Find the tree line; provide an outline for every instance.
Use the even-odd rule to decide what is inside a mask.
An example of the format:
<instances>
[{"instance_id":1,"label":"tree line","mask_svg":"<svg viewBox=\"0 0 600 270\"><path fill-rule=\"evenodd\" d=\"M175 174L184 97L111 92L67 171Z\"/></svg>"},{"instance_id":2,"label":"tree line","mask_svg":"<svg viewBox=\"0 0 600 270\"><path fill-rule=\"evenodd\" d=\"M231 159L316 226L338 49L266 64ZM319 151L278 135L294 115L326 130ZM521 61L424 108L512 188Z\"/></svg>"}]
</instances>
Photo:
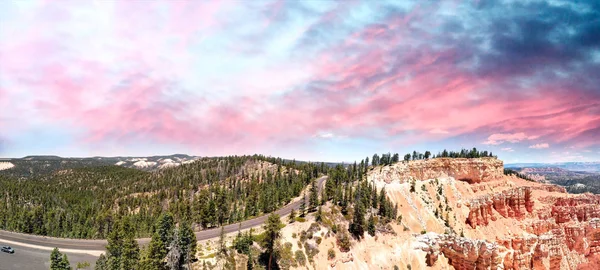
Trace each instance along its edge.
<instances>
[{"instance_id":1,"label":"tree line","mask_svg":"<svg viewBox=\"0 0 600 270\"><path fill-rule=\"evenodd\" d=\"M413 153L408 153L403 156L403 161L407 162L413 160L424 160L432 158L474 158L491 157L496 158L491 151L489 153L487 150L483 151L479 151L475 148L470 149L462 149L459 151L449 151L445 149L437 154L433 155L430 151L426 151L423 153L416 151L411 152ZM396 163L400 161L400 157L398 153L390 154L392 153L385 153L380 155L376 154L373 155L370 164L373 166L386 165L390 165ZM367 164L369 164L369 157L363 160Z\"/></svg>"}]
</instances>

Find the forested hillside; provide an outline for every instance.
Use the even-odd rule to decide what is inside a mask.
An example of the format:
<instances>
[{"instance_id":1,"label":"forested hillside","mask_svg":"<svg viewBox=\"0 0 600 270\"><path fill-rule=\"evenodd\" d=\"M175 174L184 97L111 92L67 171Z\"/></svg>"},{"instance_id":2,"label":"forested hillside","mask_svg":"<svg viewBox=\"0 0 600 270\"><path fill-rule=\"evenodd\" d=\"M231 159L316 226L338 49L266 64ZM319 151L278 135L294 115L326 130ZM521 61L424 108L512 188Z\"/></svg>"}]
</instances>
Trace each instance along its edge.
<instances>
[{"instance_id":1,"label":"forested hillside","mask_svg":"<svg viewBox=\"0 0 600 270\"><path fill-rule=\"evenodd\" d=\"M0 176L0 185L3 189L0 195L0 229L51 236L78 238L106 238L117 220L127 216L135 230L136 237L150 236L153 225L161 214L167 211L173 214L176 221L189 222L205 228L223 224L234 223L262 213L268 213L289 202L292 198L300 195L302 189L315 177L327 169L324 164L287 162L283 160L254 155L211 158L204 158L192 163L151 173L117 166L106 166L66 169L27 178Z\"/></svg>"},{"instance_id":2,"label":"forested hillside","mask_svg":"<svg viewBox=\"0 0 600 270\"><path fill-rule=\"evenodd\" d=\"M129 168L133 168L148 171L154 171L158 169L178 166L184 163L188 163L198 158L196 157L179 154L164 156L134 157L98 157L76 158L66 158L55 156L29 156L21 158L4 159L3 162L9 162L12 166L8 169L4 170L0 169L0 175L10 176L19 178L26 177L38 176L50 173L59 170L116 165Z\"/></svg>"},{"instance_id":3,"label":"forested hillside","mask_svg":"<svg viewBox=\"0 0 600 270\"><path fill-rule=\"evenodd\" d=\"M19 178L29 177L47 174L57 170L90 167L95 167L112 165L115 163L108 159L104 160L93 158L80 158L76 159L72 158L66 158L42 156L43 157L27 157L20 159L9 159L8 161L15 166L7 170L1 170L0 175L1 175Z\"/></svg>"}]
</instances>

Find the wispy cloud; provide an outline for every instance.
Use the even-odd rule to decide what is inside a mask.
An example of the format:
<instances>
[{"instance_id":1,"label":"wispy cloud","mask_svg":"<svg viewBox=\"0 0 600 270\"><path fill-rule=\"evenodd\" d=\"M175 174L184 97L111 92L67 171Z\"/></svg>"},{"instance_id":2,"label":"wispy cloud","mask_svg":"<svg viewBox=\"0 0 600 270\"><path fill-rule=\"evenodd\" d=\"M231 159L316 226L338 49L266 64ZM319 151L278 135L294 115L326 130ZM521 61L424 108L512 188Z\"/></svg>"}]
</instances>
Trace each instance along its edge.
<instances>
[{"instance_id":1,"label":"wispy cloud","mask_svg":"<svg viewBox=\"0 0 600 270\"><path fill-rule=\"evenodd\" d=\"M435 134L446 134L450 133L448 131L437 128L435 129L433 129L429 131L430 133Z\"/></svg>"},{"instance_id":2,"label":"wispy cloud","mask_svg":"<svg viewBox=\"0 0 600 270\"><path fill-rule=\"evenodd\" d=\"M519 133L504 133L494 134L490 135L487 139L483 144L490 145L497 145L501 144L505 142L515 143L526 140L531 140L536 139L540 136L527 136L525 133L521 132Z\"/></svg>"},{"instance_id":3,"label":"wispy cloud","mask_svg":"<svg viewBox=\"0 0 600 270\"><path fill-rule=\"evenodd\" d=\"M534 149L543 149L548 148L551 146L547 143L542 143L538 144L530 145L529 148Z\"/></svg>"}]
</instances>

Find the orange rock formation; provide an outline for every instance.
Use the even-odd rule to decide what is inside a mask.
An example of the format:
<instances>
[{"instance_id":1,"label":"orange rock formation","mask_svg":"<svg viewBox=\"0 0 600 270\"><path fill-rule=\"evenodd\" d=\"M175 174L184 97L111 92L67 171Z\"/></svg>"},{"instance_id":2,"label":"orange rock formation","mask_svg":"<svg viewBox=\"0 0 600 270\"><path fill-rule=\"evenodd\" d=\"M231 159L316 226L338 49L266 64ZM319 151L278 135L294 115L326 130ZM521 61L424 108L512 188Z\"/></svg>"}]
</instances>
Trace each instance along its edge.
<instances>
[{"instance_id":1,"label":"orange rock formation","mask_svg":"<svg viewBox=\"0 0 600 270\"><path fill-rule=\"evenodd\" d=\"M502 161L492 158L470 159L455 159L443 158L395 164L376 168L370 172L368 178L379 187L385 186L389 196L400 205L406 219L403 223L414 231L420 226L429 233L414 236L423 245L417 245L417 249L424 251L423 265L441 268L438 264L445 263L458 269L600 269L600 195L584 194L578 195L566 193L564 188L552 185L526 181L517 177L504 175ZM424 192L408 193L406 182L423 180ZM437 178L443 179L438 195L426 188L438 182ZM449 207L439 208L445 200ZM436 216L426 214L435 209ZM464 233L467 237L458 237L459 231ZM445 215L446 221L436 217Z\"/></svg>"}]
</instances>

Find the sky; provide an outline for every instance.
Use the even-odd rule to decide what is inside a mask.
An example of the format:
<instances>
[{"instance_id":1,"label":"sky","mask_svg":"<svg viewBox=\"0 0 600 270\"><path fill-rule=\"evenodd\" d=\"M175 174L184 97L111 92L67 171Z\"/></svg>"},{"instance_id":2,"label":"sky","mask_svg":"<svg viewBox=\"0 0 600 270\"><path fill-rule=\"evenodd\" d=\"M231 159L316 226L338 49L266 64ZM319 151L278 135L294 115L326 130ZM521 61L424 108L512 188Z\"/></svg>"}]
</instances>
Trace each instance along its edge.
<instances>
[{"instance_id":1,"label":"sky","mask_svg":"<svg viewBox=\"0 0 600 270\"><path fill-rule=\"evenodd\" d=\"M491 151L507 162L600 161L600 2L579 0L525 1L278 1L212 1L8 0L0 2L0 158L45 154L73 157L94 156L185 154L205 156L260 154L316 161L353 161L376 153L453 150L465 147Z\"/></svg>"}]
</instances>

